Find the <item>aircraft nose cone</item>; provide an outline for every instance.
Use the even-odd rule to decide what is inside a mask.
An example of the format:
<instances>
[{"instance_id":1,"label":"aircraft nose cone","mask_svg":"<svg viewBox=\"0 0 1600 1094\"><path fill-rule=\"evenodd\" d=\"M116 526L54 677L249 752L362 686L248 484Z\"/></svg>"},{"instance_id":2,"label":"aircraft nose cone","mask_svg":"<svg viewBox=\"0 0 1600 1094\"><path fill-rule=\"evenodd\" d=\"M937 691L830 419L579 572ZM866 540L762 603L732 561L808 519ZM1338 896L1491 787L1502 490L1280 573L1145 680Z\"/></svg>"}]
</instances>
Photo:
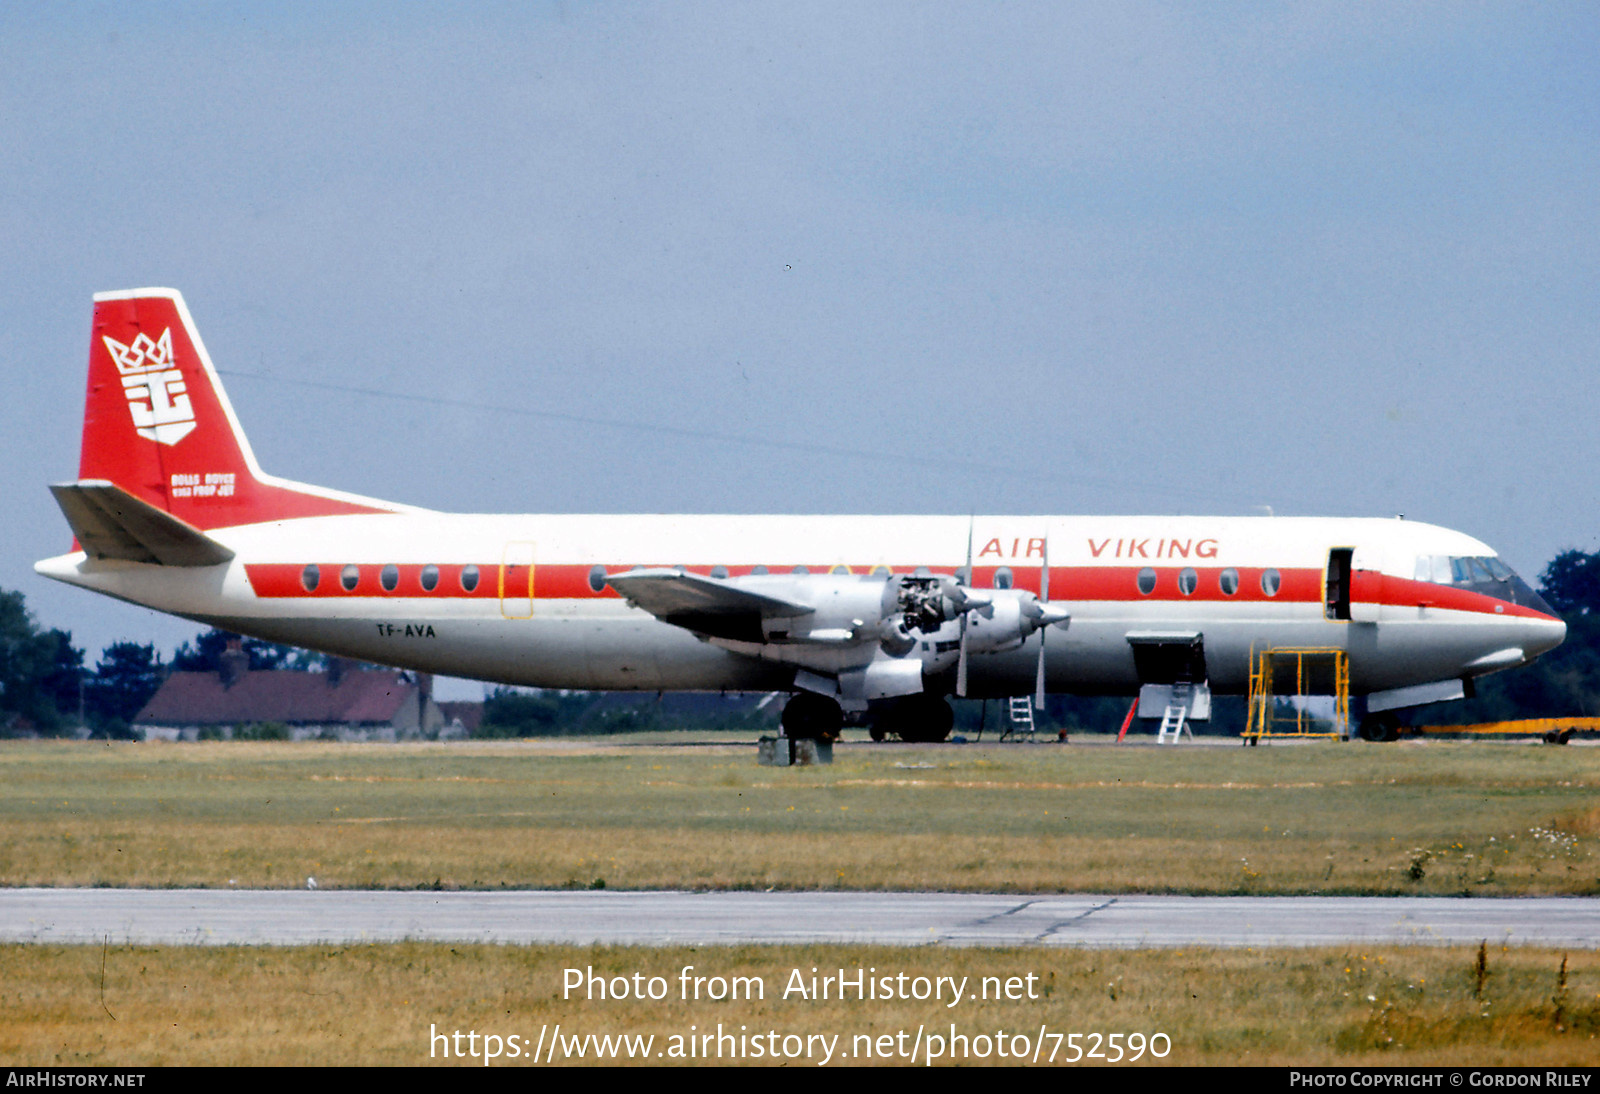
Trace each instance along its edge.
<instances>
[{"instance_id":1,"label":"aircraft nose cone","mask_svg":"<svg viewBox=\"0 0 1600 1094\"><path fill-rule=\"evenodd\" d=\"M1546 620L1530 621L1528 638L1523 645L1528 661L1559 646L1565 639L1568 625L1560 619L1553 618Z\"/></svg>"}]
</instances>

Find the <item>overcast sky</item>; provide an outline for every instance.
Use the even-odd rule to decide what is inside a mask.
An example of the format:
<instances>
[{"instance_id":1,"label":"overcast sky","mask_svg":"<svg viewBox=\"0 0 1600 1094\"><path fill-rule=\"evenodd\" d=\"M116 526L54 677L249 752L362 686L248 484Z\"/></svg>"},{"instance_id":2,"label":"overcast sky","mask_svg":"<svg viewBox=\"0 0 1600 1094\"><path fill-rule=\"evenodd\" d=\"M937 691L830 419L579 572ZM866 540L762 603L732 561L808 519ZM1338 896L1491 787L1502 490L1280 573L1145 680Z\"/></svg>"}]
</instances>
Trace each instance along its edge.
<instances>
[{"instance_id":1,"label":"overcast sky","mask_svg":"<svg viewBox=\"0 0 1600 1094\"><path fill-rule=\"evenodd\" d=\"M158 284L183 291L262 464L274 474L424 506L465 511L1240 513L1406 516L1476 534L1531 578L1561 548L1596 549L1600 456L1600 8L1594 5L816 4L782 3L419 5L8 5L0 16L0 353L12 378L0 403L0 587L22 590L42 624L67 628L91 653L121 637L173 647L197 628L36 578L30 565L70 542L45 484L75 477L93 292Z\"/></svg>"}]
</instances>

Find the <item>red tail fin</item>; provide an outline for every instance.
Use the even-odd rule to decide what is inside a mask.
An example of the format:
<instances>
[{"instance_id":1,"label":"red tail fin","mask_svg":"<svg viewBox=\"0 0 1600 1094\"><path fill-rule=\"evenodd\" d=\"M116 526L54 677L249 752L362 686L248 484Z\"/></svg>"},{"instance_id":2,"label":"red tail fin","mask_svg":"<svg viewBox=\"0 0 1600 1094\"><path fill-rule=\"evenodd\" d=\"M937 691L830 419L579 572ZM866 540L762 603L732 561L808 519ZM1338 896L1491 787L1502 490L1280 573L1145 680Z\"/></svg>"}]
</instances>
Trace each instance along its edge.
<instances>
[{"instance_id":1,"label":"red tail fin","mask_svg":"<svg viewBox=\"0 0 1600 1094\"><path fill-rule=\"evenodd\" d=\"M96 294L79 478L107 480L201 530L309 516L393 512L397 506L277 479L261 473L179 292L156 288Z\"/></svg>"}]
</instances>

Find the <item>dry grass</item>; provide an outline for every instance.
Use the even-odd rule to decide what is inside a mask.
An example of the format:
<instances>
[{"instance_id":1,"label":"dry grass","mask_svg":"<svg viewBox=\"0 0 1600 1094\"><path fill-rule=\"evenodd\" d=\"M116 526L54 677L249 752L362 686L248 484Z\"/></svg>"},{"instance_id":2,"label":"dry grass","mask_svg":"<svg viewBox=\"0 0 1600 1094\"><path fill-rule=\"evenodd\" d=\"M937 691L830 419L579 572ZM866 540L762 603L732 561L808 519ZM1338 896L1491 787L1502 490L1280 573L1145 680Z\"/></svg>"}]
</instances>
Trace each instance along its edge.
<instances>
[{"instance_id":1,"label":"dry grass","mask_svg":"<svg viewBox=\"0 0 1600 1094\"><path fill-rule=\"evenodd\" d=\"M832 767L782 770L756 767L752 747L627 747L561 742L551 745L419 746L254 744L126 745L7 743L0 745L0 885L282 886L413 887L815 888L1228 893L1524 894L1600 892L1594 789L1600 782L1600 750L1473 743L1381 747L1354 745L1153 750L1088 747L843 748Z\"/></svg>"},{"instance_id":2,"label":"dry grass","mask_svg":"<svg viewBox=\"0 0 1600 1094\"><path fill-rule=\"evenodd\" d=\"M538 1038L540 1027L561 1024L566 1034L654 1033L658 1050L691 1029L838 1035L847 1052L858 1034L934 1031L1028 1033L1166 1033L1173 1045L1166 1064L1600 1065L1600 953L1568 954L1564 988L1559 978L1563 955L1545 950L1490 950L1482 994L1477 991L1474 948L1406 948L1268 951L913 950L843 946L636 949L404 945L280 949L0 946L0 1065L430 1064L430 1028ZM780 998L791 969L925 975L1037 977L1036 1000L965 1002L952 1010L932 1002L812 1001ZM671 987L671 998L657 1004L561 998L562 971L591 966L602 975L660 975ZM679 970L687 964L704 974L759 976L767 988L763 1001L683 1002L677 998Z\"/></svg>"},{"instance_id":3,"label":"dry grass","mask_svg":"<svg viewBox=\"0 0 1600 1094\"><path fill-rule=\"evenodd\" d=\"M1235 893L1592 893L1600 891L1599 816L1600 750L1532 748L1486 743L1155 750L1084 747L843 748L830 769L759 769L748 746L685 748L565 742L455 746L0 744L0 884L155 886L325 886L826 888ZM1493 950L1480 993L1473 950L1439 948L1263 951L914 950L842 946L638 949L408 945L286 949L0 946L0 1065L429 1063L429 1028L530 1037L559 1022L567 1033L681 1034L723 1026L851 1038L957 1025L960 1032L1167 1033L1175 1063L1596 1065L1600 1013L1600 953L1572 953L1560 987L1560 953ZM1038 975L1041 999L943 1007L921 1002L804 1002L777 998L791 968L968 975ZM674 977L685 964L713 974L762 976L769 992L762 1003L590 1002L558 998L563 967Z\"/></svg>"}]
</instances>

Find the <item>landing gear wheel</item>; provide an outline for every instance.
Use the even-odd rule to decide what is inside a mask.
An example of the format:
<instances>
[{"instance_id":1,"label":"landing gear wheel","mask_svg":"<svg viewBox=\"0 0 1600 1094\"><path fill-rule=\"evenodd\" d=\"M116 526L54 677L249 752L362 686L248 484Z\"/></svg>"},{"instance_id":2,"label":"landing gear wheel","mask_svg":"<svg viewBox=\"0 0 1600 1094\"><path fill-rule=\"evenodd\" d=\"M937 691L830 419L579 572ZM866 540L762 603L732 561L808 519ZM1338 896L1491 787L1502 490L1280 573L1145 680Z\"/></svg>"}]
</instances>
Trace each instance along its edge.
<instances>
[{"instance_id":1,"label":"landing gear wheel","mask_svg":"<svg viewBox=\"0 0 1600 1094\"><path fill-rule=\"evenodd\" d=\"M829 697L810 692L798 692L787 703L782 713L781 724L787 736L792 739L814 739L831 742L839 737L843 722L843 712L837 701Z\"/></svg>"},{"instance_id":2,"label":"landing gear wheel","mask_svg":"<svg viewBox=\"0 0 1600 1094\"><path fill-rule=\"evenodd\" d=\"M954 713L949 705L942 697L929 695L918 695L901 700L896 711L895 723L902 739L908 742L923 743L935 743L945 741L953 727Z\"/></svg>"},{"instance_id":3,"label":"landing gear wheel","mask_svg":"<svg viewBox=\"0 0 1600 1094\"><path fill-rule=\"evenodd\" d=\"M1400 722L1398 716L1391 713L1370 714L1361 721L1358 732L1363 739L1372 742L1396 741L1400 736Z\"/></svg>"},{"instance_id":4,"label":"landing gear wheel","mask_svg":"<svg viewBox=\"0 0 1600 1094\"><path fill-rule=\"evenodd\" d=\"M879 721L875 720L869 724L869 734L872 741L877 742L881 742L885 740L888 734Z\"/></svg>"}]
</instances>

